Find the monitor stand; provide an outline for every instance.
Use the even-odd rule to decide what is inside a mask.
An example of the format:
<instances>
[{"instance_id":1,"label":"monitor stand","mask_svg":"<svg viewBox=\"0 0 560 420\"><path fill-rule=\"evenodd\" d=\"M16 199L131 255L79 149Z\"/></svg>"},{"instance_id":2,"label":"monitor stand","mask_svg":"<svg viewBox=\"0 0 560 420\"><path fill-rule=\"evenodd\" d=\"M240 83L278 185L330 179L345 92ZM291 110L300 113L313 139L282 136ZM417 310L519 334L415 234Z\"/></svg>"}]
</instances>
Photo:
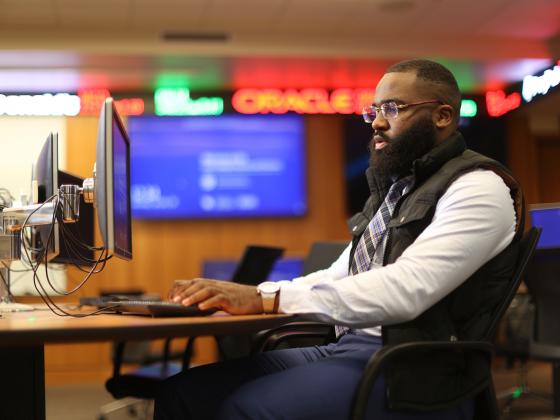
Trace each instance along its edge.
<instances>
[{"instance_id":1,"label":"monitor stand","mask_svg":"<svg viewBox=\"0 0 560 420\"><path fill-rule=\"evenodd\" d=\"M4 267L0 267L0 313L14 312L32 311L36 309L30 305L13 302L12 296L9 289L10 282L9 277L10 273L8 269Z\"/></svg>"}]
</instances>

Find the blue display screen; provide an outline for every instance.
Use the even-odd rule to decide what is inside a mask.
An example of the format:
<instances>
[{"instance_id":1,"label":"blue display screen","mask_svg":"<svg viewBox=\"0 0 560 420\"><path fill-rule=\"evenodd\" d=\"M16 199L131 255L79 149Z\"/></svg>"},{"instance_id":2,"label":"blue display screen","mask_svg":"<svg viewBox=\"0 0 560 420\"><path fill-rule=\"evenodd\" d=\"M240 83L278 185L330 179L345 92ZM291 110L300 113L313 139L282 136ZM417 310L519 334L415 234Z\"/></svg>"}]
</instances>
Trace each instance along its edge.
<instances>
[{"instance_id":1,"label":"blue display screen","mask_svg":"<svg viewBox=\"0 0 560 420\"><path fill-rule=\"evenodd\" d=\"M115 251L120 255L130 258L131 254L132 246L130 214L129 187L130 166L129 157L129 142L121 130L121 125L113 117L112 124L113 148L113 207L114 229L114 243Z\"/></svg>"},{"instance_id":2,"label":"blue display screen","mask_svg":"<svg viewBox=\"0 0 560 420\"><path fill-rule=\"evenodd\" d=\"M304 131L303 117L296 115L228 115L216 117L131 117L128 124L131 141L132 170L131 175L132 214L137 218L198 218L284 216L302 216L306 210Z\"/></svg>"},{"instance_id":3,"label":"blue display screen","mask_svg":"<svg viewBox=\"0 0 560 420\"><path fill-rule=\"evenodd\" d=\"M530 210L531 225L537 227L542 227L541 235L537 247L540 248L560 248L560 203L558 207L544 208L534 208Z\"/></svg>"}]
</instances>

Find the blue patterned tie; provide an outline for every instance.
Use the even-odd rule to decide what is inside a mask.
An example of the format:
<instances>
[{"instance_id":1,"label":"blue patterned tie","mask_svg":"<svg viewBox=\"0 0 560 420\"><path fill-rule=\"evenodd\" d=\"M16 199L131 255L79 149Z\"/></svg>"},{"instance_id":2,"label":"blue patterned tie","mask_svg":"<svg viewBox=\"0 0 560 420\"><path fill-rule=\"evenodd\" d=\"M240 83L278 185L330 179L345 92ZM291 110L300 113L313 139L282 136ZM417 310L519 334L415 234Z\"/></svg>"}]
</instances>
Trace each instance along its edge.
<instances>
[{"instance_id":1,"label":"blue patterned tie","mask_svg":"<svg viewBox=\"0 0 560 420\"><path fill-rule=\"evenodd\" d=\"M354 275L369 270L377 248L382 242L387 230L387 226L391 218L397 203L402 195L404 190L412 181L412 177L403 178L392 184L386 196L384 201L368 225L356 247L353 260L350 269L350 275ZM337 337L348 331L348 327L339 326L335 326L335 330Z\"/></svg>"}]
</instances>

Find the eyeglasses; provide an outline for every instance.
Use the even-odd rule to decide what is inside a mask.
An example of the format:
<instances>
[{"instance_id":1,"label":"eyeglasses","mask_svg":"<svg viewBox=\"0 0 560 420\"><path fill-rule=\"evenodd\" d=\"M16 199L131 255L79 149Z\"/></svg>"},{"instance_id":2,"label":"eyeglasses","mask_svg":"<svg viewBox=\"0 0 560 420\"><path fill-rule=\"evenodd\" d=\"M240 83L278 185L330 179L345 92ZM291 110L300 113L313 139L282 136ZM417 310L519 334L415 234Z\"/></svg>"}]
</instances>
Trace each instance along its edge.
<instances>
[{"instance_id":1,"label":"eyeglasses","mask_svg":"<svg viewBox=\"0 0 560 420\"><path fill-rule=\"evenodd\" d=\"M437 103L442 104L442 102L438 100L429 100L420 102L405 104L398 104L393 101L386 102L379 106L372 105L364 107L362 112L365 123L372 123L376 118L378 112L380 111L385 119L396 119L399 113L399 110L407 108L413 106L433 103Z\"/></svg>"}]
</instances>

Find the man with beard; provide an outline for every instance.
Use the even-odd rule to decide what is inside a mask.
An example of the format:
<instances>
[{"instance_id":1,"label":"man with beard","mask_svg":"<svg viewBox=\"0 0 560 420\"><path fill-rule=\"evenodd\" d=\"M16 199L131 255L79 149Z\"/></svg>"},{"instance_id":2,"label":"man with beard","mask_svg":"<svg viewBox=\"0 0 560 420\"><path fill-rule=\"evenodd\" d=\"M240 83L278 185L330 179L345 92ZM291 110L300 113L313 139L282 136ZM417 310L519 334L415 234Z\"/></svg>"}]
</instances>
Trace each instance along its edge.
<instances>
[{"instance_id":1,"label":"man with beard","mask_svg":"<svg viewBox=\"0 0 560 420\"><path fill-rule=\"evenodd\" d=\"M458 128L460 94L455 78L444 66L427 60L411 60L392 65L378 83L373 104L364 109L364 118L373 128L370 165L367 174L371 194L362 211L350 219L349 226L354 239L331 267L294 280L262 284L257 288L203 279L177 281L170 292L170 300L188 305L196 303L203 309L214 307L236 314L281 312L303 314L335 325L337 341L329 345L295 349L277 350L246 358L190 369L168 380L156 401L155 419L343 419L349 416L355 390L366 362L383 345L413 341L478 339L488 321L487 314L501 298L500 288L510 277L518 238L522 229L519 188L507 170L499 163L467 149ZM474 360L469 365L452 355L444 360L430 353L411 361L395 364L375 386L370 399L368 419L467 419L473 416L474 402L456 403L458 397L481 379L480 361Z\"/></svg>"}]
</instances>

